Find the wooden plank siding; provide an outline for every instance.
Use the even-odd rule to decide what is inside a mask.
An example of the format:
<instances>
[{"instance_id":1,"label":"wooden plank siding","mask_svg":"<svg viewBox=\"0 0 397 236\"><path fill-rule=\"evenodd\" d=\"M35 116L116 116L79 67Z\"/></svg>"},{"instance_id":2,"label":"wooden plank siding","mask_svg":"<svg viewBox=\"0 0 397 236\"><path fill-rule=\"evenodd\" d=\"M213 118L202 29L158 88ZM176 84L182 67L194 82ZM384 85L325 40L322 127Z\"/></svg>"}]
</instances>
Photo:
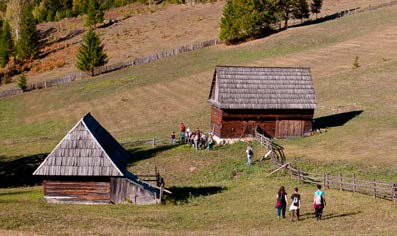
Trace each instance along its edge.
<instances>
[{"instance_id":1,"label":"wooden plank siding","mask_svg":"<svg viewBox=\"0 0 397 236\"><path fill-rule=\"evenodd\" d=\"M45 176L43 181L44 187L44 196L47 202L52 203L110 203L110 177L80 177L76 178L70 177L53 177Z\"/></svg>"},{"instance_id":2,"label":"wooden plank siding","mask_svg":"<svg viewBox=\"0 0 397 236\"><path fill-rule=\"evenodd\" d=\"M153 204L157 203L157 198L156 194L146 191L131 181L125 178L120 178L114 177L116 178L111 178L111 201L116 204L121 203L130 202L130 203L138 205Z\"/></svg>"},{"instance_id":3,"label":"wooden plank siding","mask_svg":"<svg viewBox=\"0 0 397 236\"><path fill-rule=\"evenodd\" d=\"M287 110L289 109L249 110L243 110L239 109L229 110L222 110L213 106L211 109L211 127L216 135L221 138L241 138L241 137L254 135L255 129L257 125L270 136L280 138L297 137L302 136L312 130L312 121L314 110L312 109L304 109L306 110L295 109Z\"/></svg>"}]
</instances>

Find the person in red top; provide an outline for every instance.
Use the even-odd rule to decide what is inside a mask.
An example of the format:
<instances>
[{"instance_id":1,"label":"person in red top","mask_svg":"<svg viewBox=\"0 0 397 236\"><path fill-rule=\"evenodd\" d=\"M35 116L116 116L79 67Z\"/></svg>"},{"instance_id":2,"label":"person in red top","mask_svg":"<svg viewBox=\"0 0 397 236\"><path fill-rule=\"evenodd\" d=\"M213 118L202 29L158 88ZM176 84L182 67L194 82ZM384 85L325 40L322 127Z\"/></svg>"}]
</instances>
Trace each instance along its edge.
<instances>
[{"instance_id":1,"label":"person in red top","mask_svg":"<svg viewBox=\"0 0 397 236\"><path fill-rule=\"evenodd\" d=\"M180 132L185 132L185 127L183 121L180 125Z\"/></svg>"}]
</instances>

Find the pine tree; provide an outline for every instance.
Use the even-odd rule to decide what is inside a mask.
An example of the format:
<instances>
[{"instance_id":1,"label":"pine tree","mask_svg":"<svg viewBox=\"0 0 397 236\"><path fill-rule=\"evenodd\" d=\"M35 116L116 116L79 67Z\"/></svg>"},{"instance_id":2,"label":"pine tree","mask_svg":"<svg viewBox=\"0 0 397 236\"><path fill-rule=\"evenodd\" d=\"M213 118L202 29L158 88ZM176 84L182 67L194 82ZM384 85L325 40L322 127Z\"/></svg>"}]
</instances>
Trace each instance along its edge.
<instances>
[{"instance_id":1,"label":"pine tree","mask_svg":"<svg viewBox=\"0 0 397 236\"><path fill-rule=\"evenodd\" d=\"M310 4L311 12L316 14L316 20L317 18L317 14L321 12L321 11L323 0L312 0L314 1Z\"/></svg>"},{"instance_id":2,"label":"pine tree","mask_svg":"<svg viewBox=\"0 0 397 236\"><path fill-rule=\"evenodd\" d=\"M103 22L104 18L104 9L102 5L102 1L100 0L89 0L88 5L87 14L87 18L86 25L89 26L94 26L95 29L97 23L99 23Z\"/></svg>"},{"instance_id":3,"label":"pine tree","mask_svg":"<svg viewBox=\"0 0 397 236\"><path fill-rule=\"evenodd\" d=\"M8 63L9 59L13 54L14 56L14 44L12 36L11 28L7 20L4 24L0 37L0 65L1 67L5 67Z\"/></svg>"},{"instance_id":4,"label":"pine tree","mask_svg":"<svg viewBox=\"0 0 397 236\"><path fill-rule=\"evenodd\" d=\"M18 87L24 91L26 91L27 87L27 78L25 74L23 73L22 73L18 80Z\"/></svg>"},{"instance_id":5,"label":"pine tree","mask_svg":"<svg viewBox=\"0 0 397 236\"><path fill-rule=\"evenodd\" d=\"M29 8L25 8L25 9L22 20L20 35L19 41L17 43L17 54L19 59L23 61L36 58L37 57L39 52L40 46L38 35L38 32L36 28L36 23L34 19L30 9Z\"/></svg>"},{"instance_id":6,"label":"pine tree","mask_svg":"<svg viewBox=\"0 0 397 236\"><path fill-rule=\"evenodd\" d=\"M270 29L270 25L276 21L276 13L275 8L271 1L253 0L228 0L224 9L220 26L221 30L220 35L220 39L226 41L226 43L234 43L248 38L260 36L264 34Z\"/></svg>"},{"instance_id":7,"label":"pine tree","mask_svg":"<svg viewBox=\"0 0 397 236\"><path fill-rule=\"evenodd\" d=\"M96 67L101 66L107 63L107 56L103 48L105 47L101 43L99 38L91 27L88 32L84 38L84 40L78 51L76 67L82 71L90 71L93 76L93 68Z\"/></svg>"},{"instance_id":8,"label":"pine tree","mask_svg":"<svg viewBox=\"0 0 397 236\"><path fill-rule=\"evenodd\" d=\"M300 19L302 23L303 21L304 18L309 18L310 15L309 8L308 4L306 0L295 0L293 6L293 12L292 12L295 19Z\"/></svg>"}]
</instances>

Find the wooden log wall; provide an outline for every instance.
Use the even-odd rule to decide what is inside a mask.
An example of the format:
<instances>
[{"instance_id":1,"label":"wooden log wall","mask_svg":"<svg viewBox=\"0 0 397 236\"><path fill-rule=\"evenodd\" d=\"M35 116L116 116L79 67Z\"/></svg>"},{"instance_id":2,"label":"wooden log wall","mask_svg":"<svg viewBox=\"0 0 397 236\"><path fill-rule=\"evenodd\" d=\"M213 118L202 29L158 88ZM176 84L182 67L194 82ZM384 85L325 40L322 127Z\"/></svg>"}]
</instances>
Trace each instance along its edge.
<instances>
[{"instance_id":1,"label":"wooden log wall","mask_svg":"<svg viewBox=\"0 0 397 236\"><path fill-rule=\"evenodd\" d=\"M283 138L286 137L295 137L302 136L306 133L311 132L312 128L312 122L314 111L313 109L303 110L299 109L283 110L222 110L213 106L211 109L211 126L214 130L216 135L222 138L239 138L250 134L255 135L255 128L258 126L269 135L273 137Z\"/></svg>"},{"instance_id":2,"label":"wooden log wall","mask_svg":"<svg viewBox=\"0 0 397 236\"><path fill-rule=\"evenodd\" d=\"M52 203L110 203L110 177L78 177L80 178L72 177L45 177L43 182L44 186L44 196L47 202Z\"/></svg>"},{"instance_id":3,"label":"wooden log wall","mask_svg":"<svg viewBox=\"0 0 397 236\"><path fill-rule=\"evenodd\" d=\"M153 204L158 203L159 199L156 198L160 197L155 194L143 189L139 186L131 181L125 178L111 178L111 201L116 204L121 203L126 203L126 202L138 205Z\"/></svg>"}]
</instances>

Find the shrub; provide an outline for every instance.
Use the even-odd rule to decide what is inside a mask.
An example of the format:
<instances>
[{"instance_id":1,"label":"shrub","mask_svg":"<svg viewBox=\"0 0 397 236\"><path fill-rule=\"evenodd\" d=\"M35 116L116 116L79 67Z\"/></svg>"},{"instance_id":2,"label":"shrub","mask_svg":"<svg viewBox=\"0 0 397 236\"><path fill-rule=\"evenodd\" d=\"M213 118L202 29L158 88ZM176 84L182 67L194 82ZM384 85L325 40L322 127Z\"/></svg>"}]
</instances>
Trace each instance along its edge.
<instances>
[{"instance_id":1,"label":"shrub","mask_svg":"<svg viewBox=\"0 0 397 236\"><path fill-rule=\"evenodd\" d=\"M27 78L24 73L22 73L18 80L18 87L24 91L26 91L27 87Z\"/></svg>"}]
</instances>

